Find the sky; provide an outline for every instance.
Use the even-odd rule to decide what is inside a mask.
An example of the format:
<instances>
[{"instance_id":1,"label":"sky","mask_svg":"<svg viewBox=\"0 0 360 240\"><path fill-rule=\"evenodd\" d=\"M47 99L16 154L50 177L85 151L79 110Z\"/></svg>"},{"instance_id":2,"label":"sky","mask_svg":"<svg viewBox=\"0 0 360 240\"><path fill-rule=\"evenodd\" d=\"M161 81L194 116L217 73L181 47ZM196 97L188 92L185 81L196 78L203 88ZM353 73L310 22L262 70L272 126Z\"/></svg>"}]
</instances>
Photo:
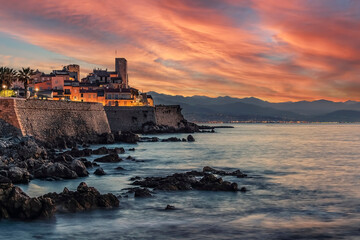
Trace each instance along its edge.
<instances>
[{"instance_id":1,"label":"sky","mask_svg":"<svg viewBox=\"0 0 360 240\"><path fill-rule=\"evenodd\" d=\"M83 77L95 68L114 70L114 57L125 57L128 61L129 81L130 85L143 91L155 91L166 94L190 96L194 95L244 97L255 97L274 102L325 99L336 101L360 100L360 1L355 0L132 0L0 0L0 66L8 66L17 69L28 66L46 72L56 69L68 64L80 64Z\"/></svg>"}]
</instances>

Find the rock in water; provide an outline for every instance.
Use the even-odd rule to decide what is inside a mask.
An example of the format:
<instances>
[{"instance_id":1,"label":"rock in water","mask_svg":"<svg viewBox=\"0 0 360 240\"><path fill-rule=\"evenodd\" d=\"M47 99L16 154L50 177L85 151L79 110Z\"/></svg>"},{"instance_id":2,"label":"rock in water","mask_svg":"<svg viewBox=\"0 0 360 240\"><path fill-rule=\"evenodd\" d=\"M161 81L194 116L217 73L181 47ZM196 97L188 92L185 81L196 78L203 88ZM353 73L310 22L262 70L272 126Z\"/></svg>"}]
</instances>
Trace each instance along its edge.
<instances>
[{"instance_id":1,"label":"rock in water","mask_svg":"<svg viewBox=\"0 0 360 240\"><path fill-rule=\"evenodd\" d=\"M27 194L23 192L20 188L9 183L0 183L0 218L12 218L25 220L29 219L33 219L41 217L51 217L55 212L55 205L52 199L45 197L30 198Z\"/></svg>"},{"instance_id":2,"label":"rock in water","mask_svg":"<svg viewBox=\"0 0 360 240\"><path fill-rule=\"evenodd\" d=\"M134 191L134 196L135 198L139 198L139 197L141 198L152 197L152 195L150 191L146 188L136 188Z\"/></svg>"},{"instance_id":3,"label":"rock in water","mask_svg":"<svg viewBox=\"0 0 360 240\"><path fill-rule=\"evenodd\" d=\"M167 205L165 209L166 210L175 210L175 206L169 205Z\"/></svg>"},{"instance_id":4,"label":"rock in water","mask_svg":"<svg viewBox=\"0 0 360 240\"><path fill-rule=\"evenodd\" d=\"M94 174L99 176L104 175L106 175L105 171L101 168L99 168L95 170Z\"/></svg>"},{"instance_id":5,"label":"rock in water","mask_svg":"<svg viewBox=\"0 0 360 240\"><path fill-rule=\"evenodd\" d=\"M13 183L29 183L30 179L30 174L27 169L23 168L15 167L11 167L8 172L8 177L12 182Z\"/></svg>"},{"instance_id":6,"label":"rock in water","mask_svg":"<svg viewBox=\"0 0 360 240\"><path fill-rule=\"evenodd\" d=\"M78 177L78 176L75 171L72 170L62 164L57 162L58 163L46 163L42 165L39 169L35 170L34 174L35 178L53 178L53 177L57 178L70 179L74 179Z\"/></svg>"},{"instance_id":7,"label":"rock in water","mask_svg":"<svg viewBox=\"0 0 360 240\"><path fill-rule=\"evenodd\" d=\"M114 153L112 154L111 154L104 156L100 158L95 159L94 161L97 162L119 162L123 160L117 155L119 154Z\"/></svg>"},{"instance_id":8,"label":"rock in water","mask_svg":"<svg viewBox=\"0 0 360 240\"><path fill-rule=\"evenodd\" d=\"M119 202L118 198L114 195L110 193L101 195L97 189L93 187L88 187L86 183L83 182L78 185L77 191L69 191L66 187L62 193L50 193L43 196L48 197L54 200L55 203L59 212L75 212L80 211L97 208L111 208L119 206Z\"/></svg>"},{"instance_id":9,"label":"rock in water","mask_svg":"<svg viewBox=\"0 0 360 240\"><path fill-rule=\"evenodd\" d=\"M193 136L192 135L188 135L187 137L187 141L190 142L194 142L195 140Z\"/></svg>"},{"instance_id":10,"label":"rock in water","mask_svg":"<svg viewBox=\"0 0 360 240\"><path fill-rule=\"evenodd\" d=\"M76 174L80 177L85 177L89 175L89 174L84 163L82 161L78 160L74 160L71 164L70 166L72 170L76 172Z\"/></svg>"}]
</instances>

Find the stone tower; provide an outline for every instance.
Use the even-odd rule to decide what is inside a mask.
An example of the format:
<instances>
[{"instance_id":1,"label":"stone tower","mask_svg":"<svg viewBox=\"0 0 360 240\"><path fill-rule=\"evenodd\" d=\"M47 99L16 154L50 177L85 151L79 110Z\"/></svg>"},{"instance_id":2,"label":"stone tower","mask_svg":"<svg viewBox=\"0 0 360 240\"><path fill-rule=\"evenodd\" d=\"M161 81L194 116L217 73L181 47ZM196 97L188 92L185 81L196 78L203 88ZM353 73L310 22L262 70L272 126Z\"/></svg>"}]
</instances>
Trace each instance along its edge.
<instances>
[{"instance_id":1,"label":"stone tower","mask_svg":"<svg viewBox=\"0 0 360 240\"><path fill-rule=\"evenodd\" d=\"M70 73L76 73L76 80L79 81L80 81L80 66L75 64L70 65L66 66L66 70Z\"/></svg>"},{"instance_id":2,"label":"stone tower","mask_svg":"<svg viewBox=\"0 0 360 240\"><path fill-rule=\"evenodd\" d=\"M122 87L124 88L128 88L128 82L127 65L127 60L124 58L116 58L115 61L115 68L116 72L118 75L118 77L121 77L122 81Z\"/></svg>"}]
</instances>

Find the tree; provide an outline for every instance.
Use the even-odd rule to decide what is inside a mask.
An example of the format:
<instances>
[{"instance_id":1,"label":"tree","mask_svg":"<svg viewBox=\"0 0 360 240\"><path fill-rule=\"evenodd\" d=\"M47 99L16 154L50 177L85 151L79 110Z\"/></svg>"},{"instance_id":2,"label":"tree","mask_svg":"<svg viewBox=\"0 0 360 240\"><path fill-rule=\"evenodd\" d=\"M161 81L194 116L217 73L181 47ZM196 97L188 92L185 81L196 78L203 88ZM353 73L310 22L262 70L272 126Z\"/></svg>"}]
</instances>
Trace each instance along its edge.
<instances>
[{"instance_id":1,"label":"tree","mask_svg":"<svg viewBox=\"0 0 360 240\"><path fill-rule=\"evenodd\" d=\"M6 85L9 89L11 85L14 80L16 80L17 75L17 71L11 68L5 67L0 67L0 86Z\"/></svg>"},{"instance_id":2,"label":"tree","mask_svg":"<svg viewBox=\"0 0 360 240\"><path fill-rule=\"evenodd\" d=\"M34 70L29 67L27 68L22 68L22 70L19 70L18 76L18 80L24 83L25 93L25 98L27 98L28 87L29 81L30 80L32 75L34 75Z\"/></svg>"}]
</instances>

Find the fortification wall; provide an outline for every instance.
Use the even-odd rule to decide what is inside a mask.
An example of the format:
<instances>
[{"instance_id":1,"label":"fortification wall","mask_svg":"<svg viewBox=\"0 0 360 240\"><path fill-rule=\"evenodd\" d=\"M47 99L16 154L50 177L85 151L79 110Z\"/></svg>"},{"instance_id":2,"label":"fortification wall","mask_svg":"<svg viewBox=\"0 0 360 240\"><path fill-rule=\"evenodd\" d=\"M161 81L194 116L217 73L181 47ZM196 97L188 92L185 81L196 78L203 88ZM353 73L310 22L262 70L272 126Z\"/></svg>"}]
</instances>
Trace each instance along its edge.
<instances>
[{"instance_id":1,"label":"fortification wall","mask_svg":"<svg viewBox=\"0 0 360 240\"><path fill-rule=\"evenodd\" d=\"M14 127L20 130L22 135L31 135L38 139L43 140L50 141L54 140L58 137L70 137L80 139L91 139L100 134L109 133L110 129L103 106L98 103L89 103L73 102L55 101L33 100L15 99L11 99L12 104L6 104L7 101L0 99L0 106L2 106L0 118Z\"/></svg>"},{"instance_id":2,"label":"fortification wall","mask_svg":"<svg viewBox=\"0 0 360 240\"><path fill-rule=\"evenodd\" d=\"M180 105L157 105L155 108L156 118L157 124L160 125L164 125L176 128L176 129L185 127L184 124L186 121L183 116L181 112L181 108Z\"/></svg>"},{"instance_id":3,"label":"fortification wall","mask_svg":"<svg viewBox=\"0 0 360 240\"><path fill-rule=\"evenodd\" d=\"M156 124L155 110L154 107L145 106L143 107L109 107L104 107L109 123L112 132L121 131L129 131L138 132L142 131L143 124L148 123L152 123Z\"/></svg>"},{"instance_id":4,"label":"fortification wall","mask_svg":"<svg viewBox=\"0 0 360 240\"><path fill-rule=\"evenodd\" d=\"M22 132L19 120L17 116L16 109L15 105L16 103L15 99L9 98L1 98L0 101L0 136L5 136L5 137L13 135L22 135Z\"/></svg>"}]
</instances>

